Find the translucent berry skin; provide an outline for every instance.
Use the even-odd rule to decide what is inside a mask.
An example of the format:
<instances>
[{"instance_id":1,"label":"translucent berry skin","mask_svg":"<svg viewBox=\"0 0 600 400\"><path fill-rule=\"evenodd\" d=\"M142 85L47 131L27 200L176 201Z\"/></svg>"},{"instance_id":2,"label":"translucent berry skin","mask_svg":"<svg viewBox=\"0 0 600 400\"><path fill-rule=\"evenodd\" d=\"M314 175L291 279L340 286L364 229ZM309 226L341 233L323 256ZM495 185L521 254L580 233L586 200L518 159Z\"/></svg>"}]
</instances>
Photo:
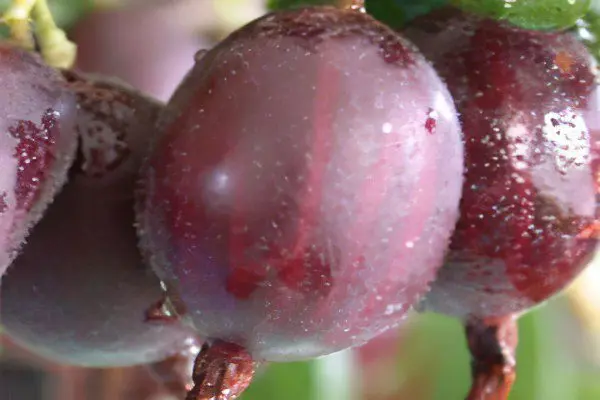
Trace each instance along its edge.
<instances>
[{"instance_id":1,"label":"translucent berry skin","mask_svg":"<svg viewBox=\"0 0 600 400\"><path fill-rule=\"evenodd\" d=\"M245 26L200 58L171 100L162 122L165 127L143 176L138 213L141 242L159 276L165 281L172 299L202 336L244 345L257 360L295 360L318 356L361 343L400 323L409 307L426 291L439 266L456 219L463 170L461 133L451 98L435 72L411 44L365 14L326 7L314 7L270 14Z\"/></svg>"},{"instance_id":2,"label":"translucent berry skin","mask_svg":"<svg viewBox=\"0 0 600 400\"><path fill-rule=\"evenodd\" d=\"M0 96L0 277L15 257L29 230L41 217L43 212L65 180L67 171L73 160L77 142L74 127L75 98L64 87L65 83L60 74L44 64L39 56L1 42L0 47L0 86L2 90Z\"/></svg>"},{"instance_id":3,"label":"translucent berry skin","mask_svg":"<svg viewBox=\"0 0 600 400\"><path fill-rule=\"evenodd\" d=\"M584 16L590 7L590 0L450 0L450 2L466 11L477 13L483 16L492 17L498 19L503 19L521 27L529 29L534 29L547 30L568 28L574 25L578 19Z\"/></svg>"},{"instance_id":4,"label":"translucent berry skin","mask_svg":"<svg viewBox=\"0 0 600 400\"><path fill-rule=\"evenodd\" d=\"M70 179L38 225L34 228L22 253L5 276L0 293L2 323L6 332L18 343L47 358L67 364L92 367L124 366L160 360L181 350L190 332L177 323L145 322L146 311L163 296L158 278L141 261L134 226L134 186L141 162L148 149L155 119L161 106L128 88L112 82L91 79L69 73L70 87L77 95L79 108L76 127L80 138L79 158L70 172Z\"/></svg>"},{"instance_id":5,"label":"translucent berry skin","mask_svg":"<svg viewBox=\"0 0 600 400\"><path fill-rule=\"evenodd\" d=\"M460 218L452 238L446 262L426 299L425 308L460 316L493 317L525 310L543 301L565 287L585 266L597 248L598 185L600 181L598 153L600 141L600 109L592 56L572 34L529 31L447 9L415 21L404 33L416 43L446 80L459 110L465 138L466 168Z\"/></svg>"}]
</instances>

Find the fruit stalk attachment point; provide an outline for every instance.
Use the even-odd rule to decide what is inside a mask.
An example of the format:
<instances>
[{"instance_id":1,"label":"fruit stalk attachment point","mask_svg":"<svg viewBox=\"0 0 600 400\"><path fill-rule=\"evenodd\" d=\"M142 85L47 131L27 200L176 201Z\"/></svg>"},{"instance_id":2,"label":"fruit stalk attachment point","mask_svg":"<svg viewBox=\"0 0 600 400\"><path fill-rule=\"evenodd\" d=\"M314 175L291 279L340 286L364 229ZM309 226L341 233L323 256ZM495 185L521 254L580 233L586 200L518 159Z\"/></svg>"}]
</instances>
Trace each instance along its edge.
<instances>
[{"instance_id":1,"label":"fruit stalk attachment point","mask_svg":"<svg viewBox=\"0 0 600 400\"><path fill-rule=\"evenodd\" d=\"M222 341L215 341L203 345L195 361L192 376L194 387L188 393L186 400L233 400L242 394L252 381L256 368L256 364L248 352L243 348L234 344Z\"/></svg>"},{"instance_id":2,"label":"fruit stalk attachment point","mask_svg":"<svg viewBox=\"0 0 600 400\"><path fill-rule=\"evenodd\" d=\"M472 358L472 386L466 400L507 400L516 377L516 360L515 355L518 339L517 317L513 315L501 318L477 319L470 319L465 324L468 345Z\"/></svg>"}]
</instances>

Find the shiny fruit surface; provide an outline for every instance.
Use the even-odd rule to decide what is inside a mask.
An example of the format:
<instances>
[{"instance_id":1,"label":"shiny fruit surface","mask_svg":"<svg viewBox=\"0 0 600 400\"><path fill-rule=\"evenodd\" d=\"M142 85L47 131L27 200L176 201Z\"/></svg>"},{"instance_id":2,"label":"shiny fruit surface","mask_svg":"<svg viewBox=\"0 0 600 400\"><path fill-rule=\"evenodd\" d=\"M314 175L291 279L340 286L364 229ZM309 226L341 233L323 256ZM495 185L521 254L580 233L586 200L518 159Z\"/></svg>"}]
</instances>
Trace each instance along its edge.
<instances>
[{"instance_id":1,"label":"shiny fruit surface","mask_svg":"<svg viewBox=\"0 0 600 400\"><path fill-rule=\"evenodd\" d=\"M207 54L199 54L197 63L171 100L162 122L165 127L144 174L138 212L139 232L143 249L168 287L171 298L202 336L244 345L256 360L296 360L319 356L362 343L401 322L410 306L426 291L440 264L456 219L463 171L463 147L455 109L446 88L432 68L411 44L365 14L322 6L272 13L243 27Z\"/></svg>"},{"instance_id":2,"label":"shiny fruit surface","mask_svg":"<svg viewBox=\"0 0 600 400\"><path fill-rule=\"evenodd\" d=\"M462 316L494 317L522 311L538 304L562 289L585 267L597 248L598 186L599 181L600 109L594 61L584 46L571 33L547 33L525 30L502 23L447 9L415 21L404 33L416 43L446 81L456 102L465 136L466 171L461 204L461 215L451 242L448 256L426 301L426 308Z\"/></svg>"},{"instance_id":3,"label":"shiny fruit surface","mask_svg":"<svg viewBox=\"0 0 600 400\"><path fill-rule=\"evenodd\" d=\"M161 105L120 84L68 72L70 89L77 95L79 108L76 121L80 144L78 159L70 171L70 179L40 222L33 230L24 249L4 278L0 292L0 302L2 306L2 323L6 332L20 344L50 359L69 364L94 367L123 366L160 360L179 351L188 337L188 331L177 324L146 321L146 311L162 297L160 282L142 262L133 225L134 217L133 199L135 179L152 137L154 123Z\"/></svg>"},{"instance_id":4,"label":"shiny fruit surface","mask_svg":"<svg viewBox=\"0 0 600 400\"><path fill-rule=\"evenodd\" d=\"M44 210L65 181L68 169L72 162L77 142L74 127L75 98L66 90L61 74L46 65L36 54L2 43L0 47L0 108L1 112L0 121L0 277L18 252L31 227L40 219Z\"/></svg>"}]
</instances>

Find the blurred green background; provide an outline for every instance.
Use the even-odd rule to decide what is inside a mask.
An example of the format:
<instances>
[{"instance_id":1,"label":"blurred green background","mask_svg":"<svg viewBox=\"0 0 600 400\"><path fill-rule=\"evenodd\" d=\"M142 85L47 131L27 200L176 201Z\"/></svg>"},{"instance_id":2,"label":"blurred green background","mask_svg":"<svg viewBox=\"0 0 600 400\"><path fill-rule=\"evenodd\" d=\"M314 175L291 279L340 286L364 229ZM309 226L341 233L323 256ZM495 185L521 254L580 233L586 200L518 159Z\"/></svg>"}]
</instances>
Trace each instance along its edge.
<instances>
[{"instance_id":1,"label":"blurred green background","mask_svg":"<svg viewBox=\"0 0 600 400\"><path fill-rule=\"evenodd\" d=\"M49 0L59 24L66 28L81 48L81 58L78 64L82 69L120 76L140 89L165 100L191 63L196 50L213 44L233 29L265 12L266 2L257 0ZM437 315L411 315L403 327L363 347L309 362L271 365L261 370L243 400L462 400L470 385L469 358L461 325L457 320ZM518 379L510 400L600 400L600 262L596 261L590 270L565 293L523 316L520 321L520 343L518 349ZM171 398L150 384L151 380L143 368L104 371L76 369L52 364L13 346L5 339L0 362L0 400L166 400ZM148 28L134 30L126 22L141 15L154 18ZM380 13L390 18L399 15L396 10L382 8ZM169 36L171 42L163 45L148 37ZM146 72L140 72L140 51L144 56ZM372 2L372 9L380 9L383 3ZM0 8L4 9L10 0L0 0Z\"/></svg>"}]
</instances>

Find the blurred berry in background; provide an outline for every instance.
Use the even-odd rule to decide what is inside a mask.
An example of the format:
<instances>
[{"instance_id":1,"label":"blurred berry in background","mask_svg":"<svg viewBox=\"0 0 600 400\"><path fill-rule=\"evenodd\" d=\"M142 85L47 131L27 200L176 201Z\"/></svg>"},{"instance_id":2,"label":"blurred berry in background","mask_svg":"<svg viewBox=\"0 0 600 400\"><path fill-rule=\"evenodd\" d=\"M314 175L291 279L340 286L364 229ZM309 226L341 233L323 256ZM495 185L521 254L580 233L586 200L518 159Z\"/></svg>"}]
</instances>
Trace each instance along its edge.
<instances>
[{"instance_id":1,"label":"blurred berry in background","mask_svg":"<svg viewBox=\"0 0 600 400\"><path fill-rule=\"evenodd\" d=\"M209 47L209 42L181 23L179 5L169 2L156 3L149 2L135 6L129 6L124 9L111 9L94 11L83 18L74 27L72 33L73 38L78 45L79 53L76 66L84 71L105 74L121 78L141 90L161 100L167 100L183 76L193 64L193 57L197 49ZM189 10L192 15L200 14L201 10Z\"/></svg>"}]
</instances>

